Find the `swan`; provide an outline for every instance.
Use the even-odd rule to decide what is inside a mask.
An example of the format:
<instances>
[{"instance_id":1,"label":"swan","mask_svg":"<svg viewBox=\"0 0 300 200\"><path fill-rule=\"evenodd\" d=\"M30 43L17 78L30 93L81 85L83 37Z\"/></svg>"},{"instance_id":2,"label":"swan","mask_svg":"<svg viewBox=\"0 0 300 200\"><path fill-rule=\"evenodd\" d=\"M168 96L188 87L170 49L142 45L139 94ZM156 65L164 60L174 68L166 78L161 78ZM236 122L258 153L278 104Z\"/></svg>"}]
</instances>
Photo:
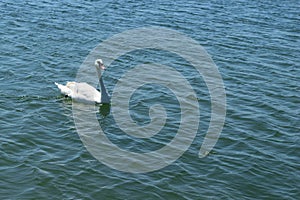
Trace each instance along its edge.
<instances>
[{"instance_id":1,"label":"swan","mask_svg":"<svg viewBox=\"0 0 300 200\"><path fill-rule=\"evenodd\" d=\"M55 82L55 84L60 90L63 95L70 97L74 100L78 102L87 103L110 103L110 98L108 95L102 79L101 73L102 72L100 71L105 69L105 67L102 60L98 58L95 62L95 65L100 83L101 93L95 88L87 83L83 82L69 82L65 85L60 84Z\"/></svg>"}]
</instances>

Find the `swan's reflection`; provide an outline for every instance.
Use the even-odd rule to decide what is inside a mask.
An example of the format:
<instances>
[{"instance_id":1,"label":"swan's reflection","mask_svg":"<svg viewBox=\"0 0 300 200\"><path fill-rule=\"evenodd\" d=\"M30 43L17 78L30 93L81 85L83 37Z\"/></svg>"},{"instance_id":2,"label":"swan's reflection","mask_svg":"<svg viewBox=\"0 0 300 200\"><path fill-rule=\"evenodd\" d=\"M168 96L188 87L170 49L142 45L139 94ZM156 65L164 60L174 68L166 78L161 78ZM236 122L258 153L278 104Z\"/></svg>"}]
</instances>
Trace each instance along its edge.
<instances>
[{"instance_id":1,"label":"swan's reflection","mask_svg":"<svg viewBox=\"0 0 300 200\"><path fill-rule=\"evenodd\" d=\"M111 105L110 103L102 103L104 104L100 104L99 108L99 112L102 117L105 117L110 113Z\"/></svg>"}]
</instances>

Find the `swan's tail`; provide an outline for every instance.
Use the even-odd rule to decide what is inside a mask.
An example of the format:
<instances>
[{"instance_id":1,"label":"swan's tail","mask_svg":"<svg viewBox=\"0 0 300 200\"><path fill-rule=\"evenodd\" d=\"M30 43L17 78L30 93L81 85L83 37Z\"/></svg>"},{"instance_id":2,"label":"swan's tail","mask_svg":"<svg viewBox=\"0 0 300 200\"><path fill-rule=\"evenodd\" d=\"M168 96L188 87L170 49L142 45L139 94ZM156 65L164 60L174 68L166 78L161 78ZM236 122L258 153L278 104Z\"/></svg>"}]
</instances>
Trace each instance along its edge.
<instances>
[{"instance_id":1,"label":"swan's tail","mask_svg":"<svg viewBox=\"0 0 300 200\"><path fill-rule=\"evenodd\" d=\"M60 90L62 94L69 96L71 96L72 92L68 87L61 84L55 82L55 84Z\"/></svg>"}]
</instances>

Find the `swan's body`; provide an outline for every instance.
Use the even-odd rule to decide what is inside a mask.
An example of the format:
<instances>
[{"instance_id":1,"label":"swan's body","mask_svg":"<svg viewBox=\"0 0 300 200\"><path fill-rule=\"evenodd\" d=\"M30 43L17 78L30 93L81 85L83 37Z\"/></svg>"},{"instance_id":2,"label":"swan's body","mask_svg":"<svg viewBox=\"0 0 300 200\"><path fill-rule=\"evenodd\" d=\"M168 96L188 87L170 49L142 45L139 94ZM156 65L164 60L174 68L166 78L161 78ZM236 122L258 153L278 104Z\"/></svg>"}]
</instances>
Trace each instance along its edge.
<instances>
[{"instance_id":1,"label":"swan's body","mask_svg":"<svg viewBox=\"0 0 300 200\"><path fill-rule=\"evenodd\" d=\"M77 101L85 103L101 103L101 93L92 86L84 82L83 83L79 82L67 82L67 84L65 85L60 85L62 84L55 83L61 91L61 93Z\"/></svg>"},{"instance_id":2,"label":"swan's body","mask_svg":"<svg viewBox=\"0 0 300 200\"><path fill-rule=\"evenodd\" d=\"M101 59L97 59L95 62L96 67L100 83L101 89L101 93L96 89L92 86L84 82L69 82L65 85L60 84L56 83L54 84L60 89L61 93L71 98L76 101L86 103L110 103L110 99L106 91L103 81L101 77L101 69L105 69Z\"/></svg>"}]
</instances>

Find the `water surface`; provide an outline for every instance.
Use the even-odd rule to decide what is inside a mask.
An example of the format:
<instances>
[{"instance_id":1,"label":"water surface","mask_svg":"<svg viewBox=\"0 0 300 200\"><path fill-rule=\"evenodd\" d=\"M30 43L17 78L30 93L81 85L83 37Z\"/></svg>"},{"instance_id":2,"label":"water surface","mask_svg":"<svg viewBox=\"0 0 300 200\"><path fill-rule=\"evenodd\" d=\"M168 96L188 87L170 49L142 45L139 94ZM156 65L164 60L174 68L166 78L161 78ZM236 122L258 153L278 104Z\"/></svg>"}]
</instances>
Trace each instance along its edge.
<instances>
[{"instance_id":1,"label":"water surface","mask_svg":"<svg viewBox=\"0 0 300 200\"><path fill-rule=\"evenodd\" d=\"M291 0L284 3L280 1L183 1L85 1L81 0L56 2L48 1L19 1L1 0L0 5L0 33L1 37L0 54L0 124L1 130L0 193L1 199L295 199L299 198L300 166L299 125L299 90L299 57L300 53L299 2ZM227 98L227 111L226 122L219 140L212 152L203 159L198 159L198 152L207 129L210 118L210 99L205 83L187 67L180 69L186 75L196 88L199 100L201 118L200 127L193 143L183 156L171 165L159 171L143 174L131 174L117 171L108 167L95 159L86 149L77 134L72 115L72 102L61 95L53 83L74 80L80 65L92 49L102 41L125 30L145 26L159 26L172 29L187 35L200 43L213 58L224 80ZM187 65L184 61L174 62L162 59L153 52L139 51L122 57L106 70L103 76L109 92L111 93L116 80L131 66L147 57L147 62L160 61L178 67ZM155 101L156 94L176 118L176 100L166 88L147 85L139 91L150 98L143 104L138 104L139 92L132 97L132 118L141 124L149 121L146 106ZM143 152L158 148L170 139L159 136L152 141L134 140L126 138L115 127L107 124L108 137L122 147ZM178 121L170 120L166 129L177 129ZM158 88L158 92L153 94L153 88Z\"/></svg>"}]
</instances>

